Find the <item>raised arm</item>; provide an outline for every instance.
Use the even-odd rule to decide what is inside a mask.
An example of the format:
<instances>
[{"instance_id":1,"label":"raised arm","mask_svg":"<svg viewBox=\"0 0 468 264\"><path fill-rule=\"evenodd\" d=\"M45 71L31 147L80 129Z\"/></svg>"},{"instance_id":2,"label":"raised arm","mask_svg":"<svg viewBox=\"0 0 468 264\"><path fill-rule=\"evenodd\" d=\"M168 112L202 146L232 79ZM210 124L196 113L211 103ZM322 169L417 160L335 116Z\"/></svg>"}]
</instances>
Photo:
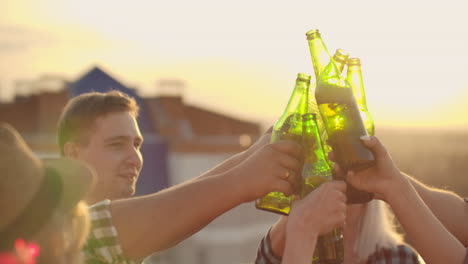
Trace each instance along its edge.
<instances>
[{"instance_id":1,"label":"raised arm","mask_svg":"<svg viewBox=\"0 0 468 264\"><path fill-rule=\"evenodd\" d=\"M468 205L461 197L454 193L449 191L430 187L409 176L407 176L413 186L425 203L431 210L434 214L451 233L460 240L465 247L468 246Z\"/></svg>"},{"instance_id":2,"label":"raised arm","mask_svg":"<svg viewBox=\"0 0 468 264\"><path fill-rule=\"evenodd\" d=\"M406 232L411 239L412 244L428 264L433 263L447 263L462 264L466 255L465 248L442 224L427 206L411 183L409 178L399 171L384 147L376 137L364 137L363 142L374 154L376 161L376 166L358 173L348 172L347 179L356 188L376 193L389 203Z\"/></svg>"},{"instance_id":3,"label":"raised arm","mask_svg":"<svg viewBox=\"0 0 468 264\"><path fill-rule=\"evenodd\" d=\"M196 178L151 195L129 199L115 201L110 205L114 223L119 233L119 237L124 253L128 258L137 259L144 257L152 253L166 249L176 244L190 236L204 227L217 217L225 212L242 203L250 201L262 196L271 191L279 191L289 194L293 193L295 178L291 177L286 178L287 171L292 171L291 175L296 176L300 166L299 158L301 151L300 145L290 141L281 141L276 143L264 145L237 165L222 173Z\"/></svg>"}]
</instances>

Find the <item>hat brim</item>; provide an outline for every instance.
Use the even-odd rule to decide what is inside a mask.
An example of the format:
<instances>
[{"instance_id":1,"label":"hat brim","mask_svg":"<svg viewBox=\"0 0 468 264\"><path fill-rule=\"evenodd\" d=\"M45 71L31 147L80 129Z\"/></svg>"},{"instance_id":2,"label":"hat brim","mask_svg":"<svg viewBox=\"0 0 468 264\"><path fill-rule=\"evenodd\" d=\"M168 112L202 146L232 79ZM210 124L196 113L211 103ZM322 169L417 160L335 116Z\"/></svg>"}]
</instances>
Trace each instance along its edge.
<instances>
[{"instance_id":1,"label":"hat brim","mask_svg":"<svg viewBox=\"0 0 468 264\"><path fill-rule=\"evenodd\" d=\"M27 166L31 164L42 166L44 173L47 173L47 167L53 170L58 174L62 184L62 196L56 197L60 200L58 206L65 209L70 208L77 204L80 200L84 199L87 193L94 183L95 173L91 168L81 161L64 158L45 159L39 160L37 157L32 151L20 134L9 124L0 122L0 140L10 148L12 152L23 153L23 162L28 163L22 165Z\"/></svg>"},{"instance_id":2,"label":"hat brim","mask_svg":"<svg viewBox=\"0 0 468 264\"><path fill-rule=\"evenodd\" d=\"M94 184L94 171L84 163L79 161L67 158L59 158L55 159L42 159L44 167L55 171L59 175L62 182L62 194L57 208L65 210L72 209L80 200L84 200L87 194ZM48 171L46 168L45 173Z\"/></svg>"}]
</instances>

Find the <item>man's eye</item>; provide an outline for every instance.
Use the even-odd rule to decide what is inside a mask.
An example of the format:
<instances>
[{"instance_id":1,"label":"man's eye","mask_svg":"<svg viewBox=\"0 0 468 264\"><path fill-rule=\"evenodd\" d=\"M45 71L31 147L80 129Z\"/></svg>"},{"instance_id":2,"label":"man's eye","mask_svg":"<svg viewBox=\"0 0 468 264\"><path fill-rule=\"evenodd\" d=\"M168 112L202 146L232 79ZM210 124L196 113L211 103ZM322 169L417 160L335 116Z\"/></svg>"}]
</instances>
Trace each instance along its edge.
<instances>
[{"instance_id":1,"label":"man's eye","mask_svg":"<svg viewBox=\"0 0 468 264\"><path fill-rule=\"evenodd\" d=\"M110 144L108 144L112 147L119 147L123 146L123 143L119 142L115 142Z\"/></svg>"}]
</instances>

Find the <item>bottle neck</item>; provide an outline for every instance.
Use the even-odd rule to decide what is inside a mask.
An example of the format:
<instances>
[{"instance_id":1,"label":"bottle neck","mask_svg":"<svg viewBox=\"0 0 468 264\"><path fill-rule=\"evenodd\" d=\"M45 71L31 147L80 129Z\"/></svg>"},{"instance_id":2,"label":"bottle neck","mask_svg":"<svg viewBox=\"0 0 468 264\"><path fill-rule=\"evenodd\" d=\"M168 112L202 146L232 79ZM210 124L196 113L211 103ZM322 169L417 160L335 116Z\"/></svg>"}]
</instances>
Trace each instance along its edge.
<instances>
[{"instance_id":1,"label":"bottle neck","mask_svg":"<svg viewBox=\"0 0 468 264\"><path fill-rule=\"evenodd\" d=\"M308 121L304 126L303 136L304 156L304 163L313 164L321 164L322 162L328 166L325 153L323 147L316 123L313 121Z\"/></svg>"},{"instance_id":2,"label":"bottle neck","mask_svg":"<svg viewBox=\"0 0 468 264\"><path fill-rule=\"evenodd\" d=\"M279 120L275 123L274 128L275 131L280 131L284 133L291 133L299 135L302 135L302 115L306 113L308 108L309 83L301 80L297 80L295 87L285 110Z\"/></svg>"},{"instance_id":3,"label":"bottle neck","mask_svg":"<svg viewBox=\"0 0 468 264\"><path fill-rule=\"evenodd\" d=\"M309 39L308 41L311 57L312 62L316 79L317 80L325 67L329 62L331 57L321 37L315 37L317 38Z\"/></svg>"},{"instance_id":4,"label":"bottle neck","mask_svg":"<svg viewBox=\"0 0 468 264\"><path fill-rule=\"evenodd\" d=\"M353 65L349 66L348 64L347 76L347 80L350 85L351 85L353 92L355 98L360 110L367 110L367 105L362 74L361 67L358 65Z\"/></svg>"},{"instance_id":5,"label":"bottle neck","mask_svg":"<svg viewBox=\"0 0 468 264\"><path fill-rule=\"evenodd\" d=\"M343 72L345 64L346 63L341 62L341 61L334 58L335 63L340 73Z\"/></svg>"}]
</instances>

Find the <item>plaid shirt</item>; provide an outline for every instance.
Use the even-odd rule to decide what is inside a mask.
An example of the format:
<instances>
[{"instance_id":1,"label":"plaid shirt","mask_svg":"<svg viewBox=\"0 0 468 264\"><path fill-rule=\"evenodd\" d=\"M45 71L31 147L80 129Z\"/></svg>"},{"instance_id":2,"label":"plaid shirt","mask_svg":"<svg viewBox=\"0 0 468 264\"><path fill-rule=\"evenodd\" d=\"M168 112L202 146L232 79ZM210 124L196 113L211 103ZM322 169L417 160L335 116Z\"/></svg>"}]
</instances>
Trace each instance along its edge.
<instances>
[{"instance_id":1,"label":"plaid shirt","mask_svg":"<svg viewBox=\"0 0 468 264\"><path fill-rule=\"evenodd\" d=\"M89 212L91 223L91 229L86 244L83 249L83 253L86 264L129 264L140 263L138 262L132 261L125 259L121 246L118 239L118 234L116 229L112 222L112 216L110 210L110 200L104 200L89 207Z\"/></svg>"},{"instance_id":2,"label":"plaid shirt","mask_svg":"<svg viewBox=\"0 0 468 264\"><path fill-rule=\"evenodd\" d=\"M411 248L405 245L400 245L396 247L389 249L381 249L375 252L367 258L366 264L423 264L419 260L418 254L414 252ZM269 234L269 230L266 235L261 241L258 249L255 264L281 264L281 258L274 255L271 248Z\"/></svg>"}]
</instances>

